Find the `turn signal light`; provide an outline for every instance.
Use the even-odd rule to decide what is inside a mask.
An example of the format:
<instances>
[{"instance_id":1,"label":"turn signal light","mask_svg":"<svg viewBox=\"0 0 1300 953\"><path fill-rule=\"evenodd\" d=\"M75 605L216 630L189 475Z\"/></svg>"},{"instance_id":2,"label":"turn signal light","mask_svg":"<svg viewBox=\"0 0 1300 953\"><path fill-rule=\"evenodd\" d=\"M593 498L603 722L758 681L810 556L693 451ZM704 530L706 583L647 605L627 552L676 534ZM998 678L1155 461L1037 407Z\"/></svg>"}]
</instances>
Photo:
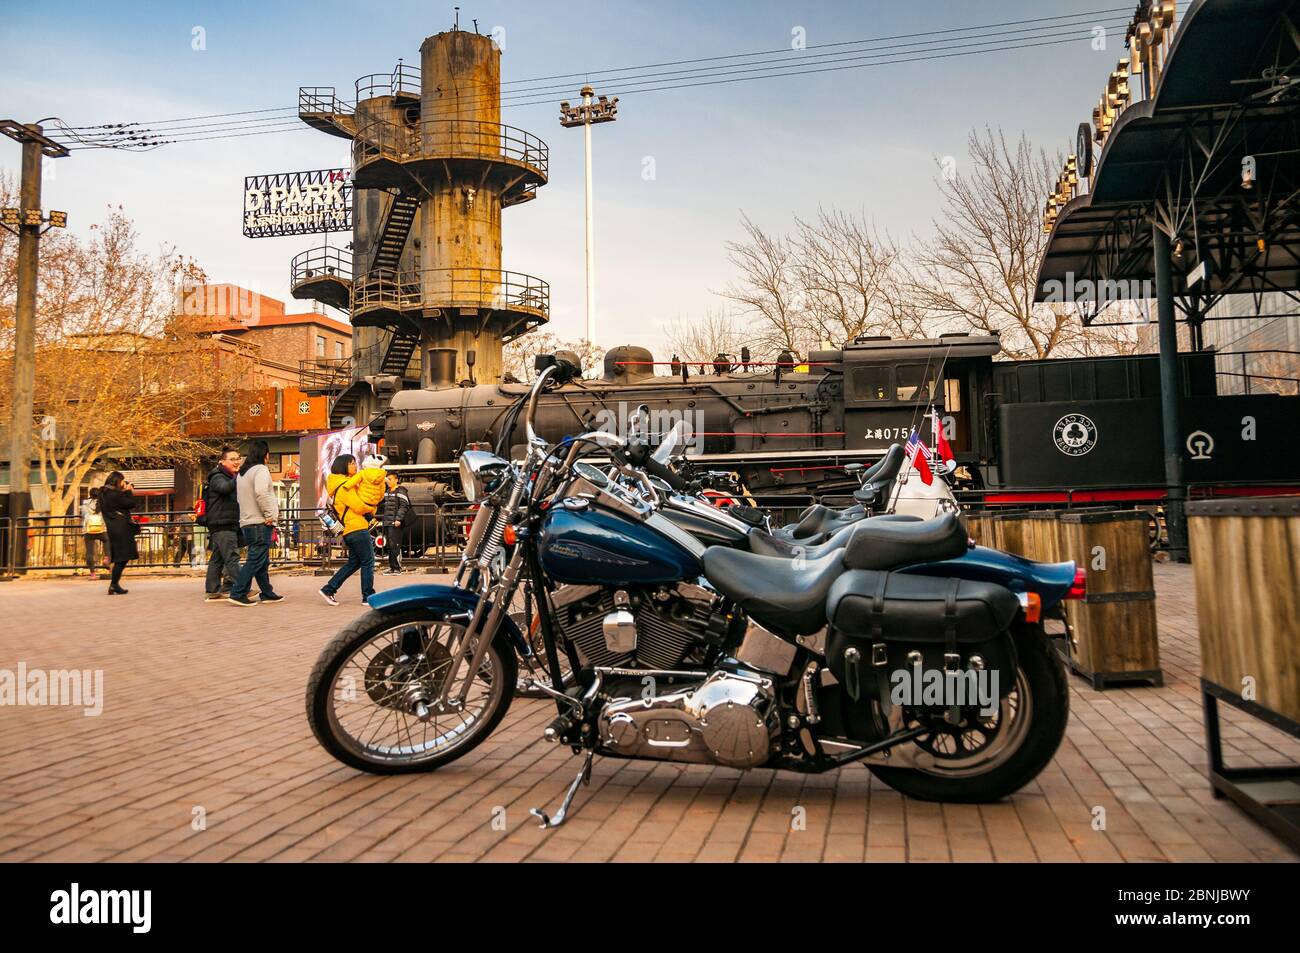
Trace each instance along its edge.
<instances>
[{"instance_id":1,"label":"turn signal light","mask_svg":"<svg viewBox=\"0 0 1300 953\"><path fill-rule=\"evenodd\" d=\"M503 543L508 546L513 546L516 542L517 537L515 527L512 525L507 525L503 532Z\"/></svg>"},{"instance_id":2,"label":"turn signal light","mask_svg":"<svg viewBox=\"0 0 1300 953\"><path fill-rule=\"evenodd\" d=\"M1083 600L1086 596L1086 571L1082 568L1077 568L1075 574L1073 582L1064 598L1070 600Z\"/></svg>"},{"instance_id":3,"label":"turn signal light","mask_svg":"<svg viewBox=\"0 0 1300 953\"><path fill-rule=\"evenodd\" d=\"M1026 621L1030 623L1036 623L1040 621L1041 617L1041 598L1037 593L1031 592L1027 592L1024 607L1024 613Z\"/></svg>"}]
</instances>

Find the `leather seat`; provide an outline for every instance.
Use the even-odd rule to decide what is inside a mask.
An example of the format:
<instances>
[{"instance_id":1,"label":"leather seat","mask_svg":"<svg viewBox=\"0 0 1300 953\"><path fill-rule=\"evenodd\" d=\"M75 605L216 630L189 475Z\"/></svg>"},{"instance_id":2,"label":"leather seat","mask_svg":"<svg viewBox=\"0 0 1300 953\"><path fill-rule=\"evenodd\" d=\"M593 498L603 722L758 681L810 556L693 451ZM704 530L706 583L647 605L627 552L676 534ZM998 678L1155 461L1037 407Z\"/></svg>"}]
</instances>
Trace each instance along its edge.
<instances>
[{"instance_id":1,"label":"leather seat","mask_svg":"<svg viewBox=\"0 0 1300 953\"><path fill-rule=\"evenodd\" d=\"M749 552L791 558L801 556L809 560L817 559L831 550L845 548L857 527L863 522L883 521L888 522L920 522L921 517L904 514L889 514L846 522L828 536L824 534L797 541L757 530L751 531L747 537Z\"/></svg>"},{"instance_id":2,"label":"leather seat","mask_svg":"<svg viewBox=\"0 0 1300 953\"><path fill-rule=\"evenodd\" d=\"M861 521L856 526L844 550L844 564L848 569L887 570L915 563L935 561L959 557L969 548L969 534L961 520L953 513L927 520L894 520L882 518Z\"/></svg>"},{"instance_id":3,"label":"leather seat","mask_svg":"<svg viewBox=\"0 0 1300 953\"><path fill-rule=\"evenodd\" d=\"M825 625L825 609L827 596L834 582L843 572L843 549L836 548L815 559L793 563L789 557L764 555L723 547L706 548L702 559L705 577L717 591L732 599L757 621L773 631L793 635L814 633Z\"/></svg>"},{"instance_id":4,"label":"leather seat","mask_svg":"<svg viewBox=\"0 0 1300 953\"><path fill-rule=\"evenodd\" d=\"M877 505L887 503L892 495L893 484L905 459L905 451L903 446L895 443L890 445L883 458L865 472L861 478L861 486L852 494L863 505Z\"/></svg>"},{"instance_id":5,"label":"leather seat","mask_svg":"<svg viewBox=\"0 0 1300 953\"><path fill-rule=\"evenodd\" d=\"M789 558L802 557L808 560L815 560L831 551L844 548L851 537L856 523L848 523L826 538L823 534L803 540L791 540L755 529L747 535L748 548L751 553ZM823 540L814 544L812 540Z\"/></svg>"},{"instance_id":6,"label":"leather seat","mask_svg":"<svg viewBox=\"0 0 1300 953\"><path fill-rule=\"evenodd\" d=\"M784 527L778 530L778 534L796 540L805 540L822 534L832 534L848 524L864 517L866 512L862 506L855 506L842 510L836 510L821 504L815 504L804 511L799 521L792 526Z\"/></svg>"}]
</instances>

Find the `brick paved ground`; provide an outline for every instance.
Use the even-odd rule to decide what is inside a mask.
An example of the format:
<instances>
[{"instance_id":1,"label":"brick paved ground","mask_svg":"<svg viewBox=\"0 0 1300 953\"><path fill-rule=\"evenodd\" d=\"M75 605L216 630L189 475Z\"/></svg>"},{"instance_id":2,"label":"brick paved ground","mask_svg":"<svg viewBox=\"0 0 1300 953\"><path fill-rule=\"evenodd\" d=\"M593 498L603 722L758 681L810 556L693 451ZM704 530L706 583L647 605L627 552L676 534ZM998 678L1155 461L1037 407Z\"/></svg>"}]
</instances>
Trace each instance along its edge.
<instances>
[{"instance_id":1,"label":"brick paved ground","mask_svg":"<svg viewBox=\"0 0 1300 953\"><path fill-rule=\"evenodd\" d=\"M555 832L539 832L526 809L553 806L577 768L577 759L540 741L540 730L555 714L548 702L517 699L498 733L463 759L433 774L386 778L360 774L333 761L313 742L302 711L305 679L321 645L359 606L326 607L313 592L320 581L309 576L276 576L286 603L245 610L201 602L201 582L178 578L127 579L130 596L109 599L100 583L78 580L0 582L0 668L103 669L106 701L99 718L65 708L0 708L0 860L690 860L1296 861L1297 855L1227 802L1213 800L1206 782L1191 573L1186 567L1156 567L1166 687L1094 691L1073 677L1068 740L1038 781L1006 802L982 807L905 801L857 765L821 777L599 759L573 819ZM1300 758L1300 745L1227 708L1224 738L1230 764ZM1096 806L1106 810L1106 830L1091 829ZM796 807L805 809L805 829L790 830ZM195 808L206 814L206 830L193 830Z\"/></svg>"}]
</instances>

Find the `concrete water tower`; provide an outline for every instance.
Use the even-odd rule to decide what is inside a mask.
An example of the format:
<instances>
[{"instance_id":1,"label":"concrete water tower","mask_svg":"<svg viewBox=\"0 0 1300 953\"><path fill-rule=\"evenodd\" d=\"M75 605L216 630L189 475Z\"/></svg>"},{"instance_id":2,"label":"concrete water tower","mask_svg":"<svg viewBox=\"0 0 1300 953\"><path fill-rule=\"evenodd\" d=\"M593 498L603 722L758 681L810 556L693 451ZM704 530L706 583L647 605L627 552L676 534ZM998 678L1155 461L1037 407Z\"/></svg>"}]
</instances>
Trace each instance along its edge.
<instances>
[{"instance_id":1,"label":"concrete water tower","mask_svg":"<svg viewBox=\"0 0 1300 953\"><path fill-rule=\"evenodd\" d=\"M335 424L381 401L392 390L416 385L412 367L419 366L419 386L434 386L452 379L492 382L502 377L502 344L549 320L549 285L534 276L502 269L502 209L533 199L548 177L548 147L538 137L500 122L500 50L489 36L454 29L424 39L419 69L400 63L393 72L358 79L354 106L339 101L333 88L301 88L299 116L312 127L352 140L354 235L350 263L340 254L333 270L294 268L293 296L347 304L354 330L353 381L336 399L330 415Z\"/></svg>"}]
</instances>

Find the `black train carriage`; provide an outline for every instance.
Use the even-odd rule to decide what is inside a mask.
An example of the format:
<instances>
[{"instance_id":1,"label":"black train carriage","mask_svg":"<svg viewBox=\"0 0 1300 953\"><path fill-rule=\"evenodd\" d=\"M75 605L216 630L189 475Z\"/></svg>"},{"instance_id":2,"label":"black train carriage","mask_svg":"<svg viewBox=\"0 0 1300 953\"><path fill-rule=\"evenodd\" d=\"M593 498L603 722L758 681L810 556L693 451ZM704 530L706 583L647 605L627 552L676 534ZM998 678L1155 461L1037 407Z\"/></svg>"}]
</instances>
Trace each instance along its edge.
<instances>
[{"instance_id":1,"label":"black train carriage","mask_svg":"<svg viewBox=\"0 0 1300 953\"><path fill-rule=\"evenodd\" d=\"M944 420L958 464L959 485L994 503L1047 504L1086 501L1158 502L1164 491L1158 357L1154 355L995 362L1000 346L997 336L956 335L924 340L859 339L840 349L815 352L794 367L752 366L747 370L725 359L687 365L686 377L656 375L649 351L627 345L607 352L603 376L543 394L538 415L539 433L550 442L591 428L622 428L637 405L649 406L653 430L683 418L698 436L692 455L700 467L738 472L750 492L764 501L835 496L853 487L842 465L877 459L892 442L905 442L912 427L928 437L924 412L931 399ZM1246 482L1300 485L1300 444L1292 435L1300 410L1300 398L1269 395L1217 396L1213 352L1182 355L1186 474L1192 486ZM496 445L508 409L528 388L523 384L456 386L450 382L438 388L400 391L392 399L382 432L391 462L410 468L415 496L443 492L445 484L419 487L421 471L446 479L459 452L470 444ZM522 443L522 423L512 442Z\"/></svg>"}]
</instances>

